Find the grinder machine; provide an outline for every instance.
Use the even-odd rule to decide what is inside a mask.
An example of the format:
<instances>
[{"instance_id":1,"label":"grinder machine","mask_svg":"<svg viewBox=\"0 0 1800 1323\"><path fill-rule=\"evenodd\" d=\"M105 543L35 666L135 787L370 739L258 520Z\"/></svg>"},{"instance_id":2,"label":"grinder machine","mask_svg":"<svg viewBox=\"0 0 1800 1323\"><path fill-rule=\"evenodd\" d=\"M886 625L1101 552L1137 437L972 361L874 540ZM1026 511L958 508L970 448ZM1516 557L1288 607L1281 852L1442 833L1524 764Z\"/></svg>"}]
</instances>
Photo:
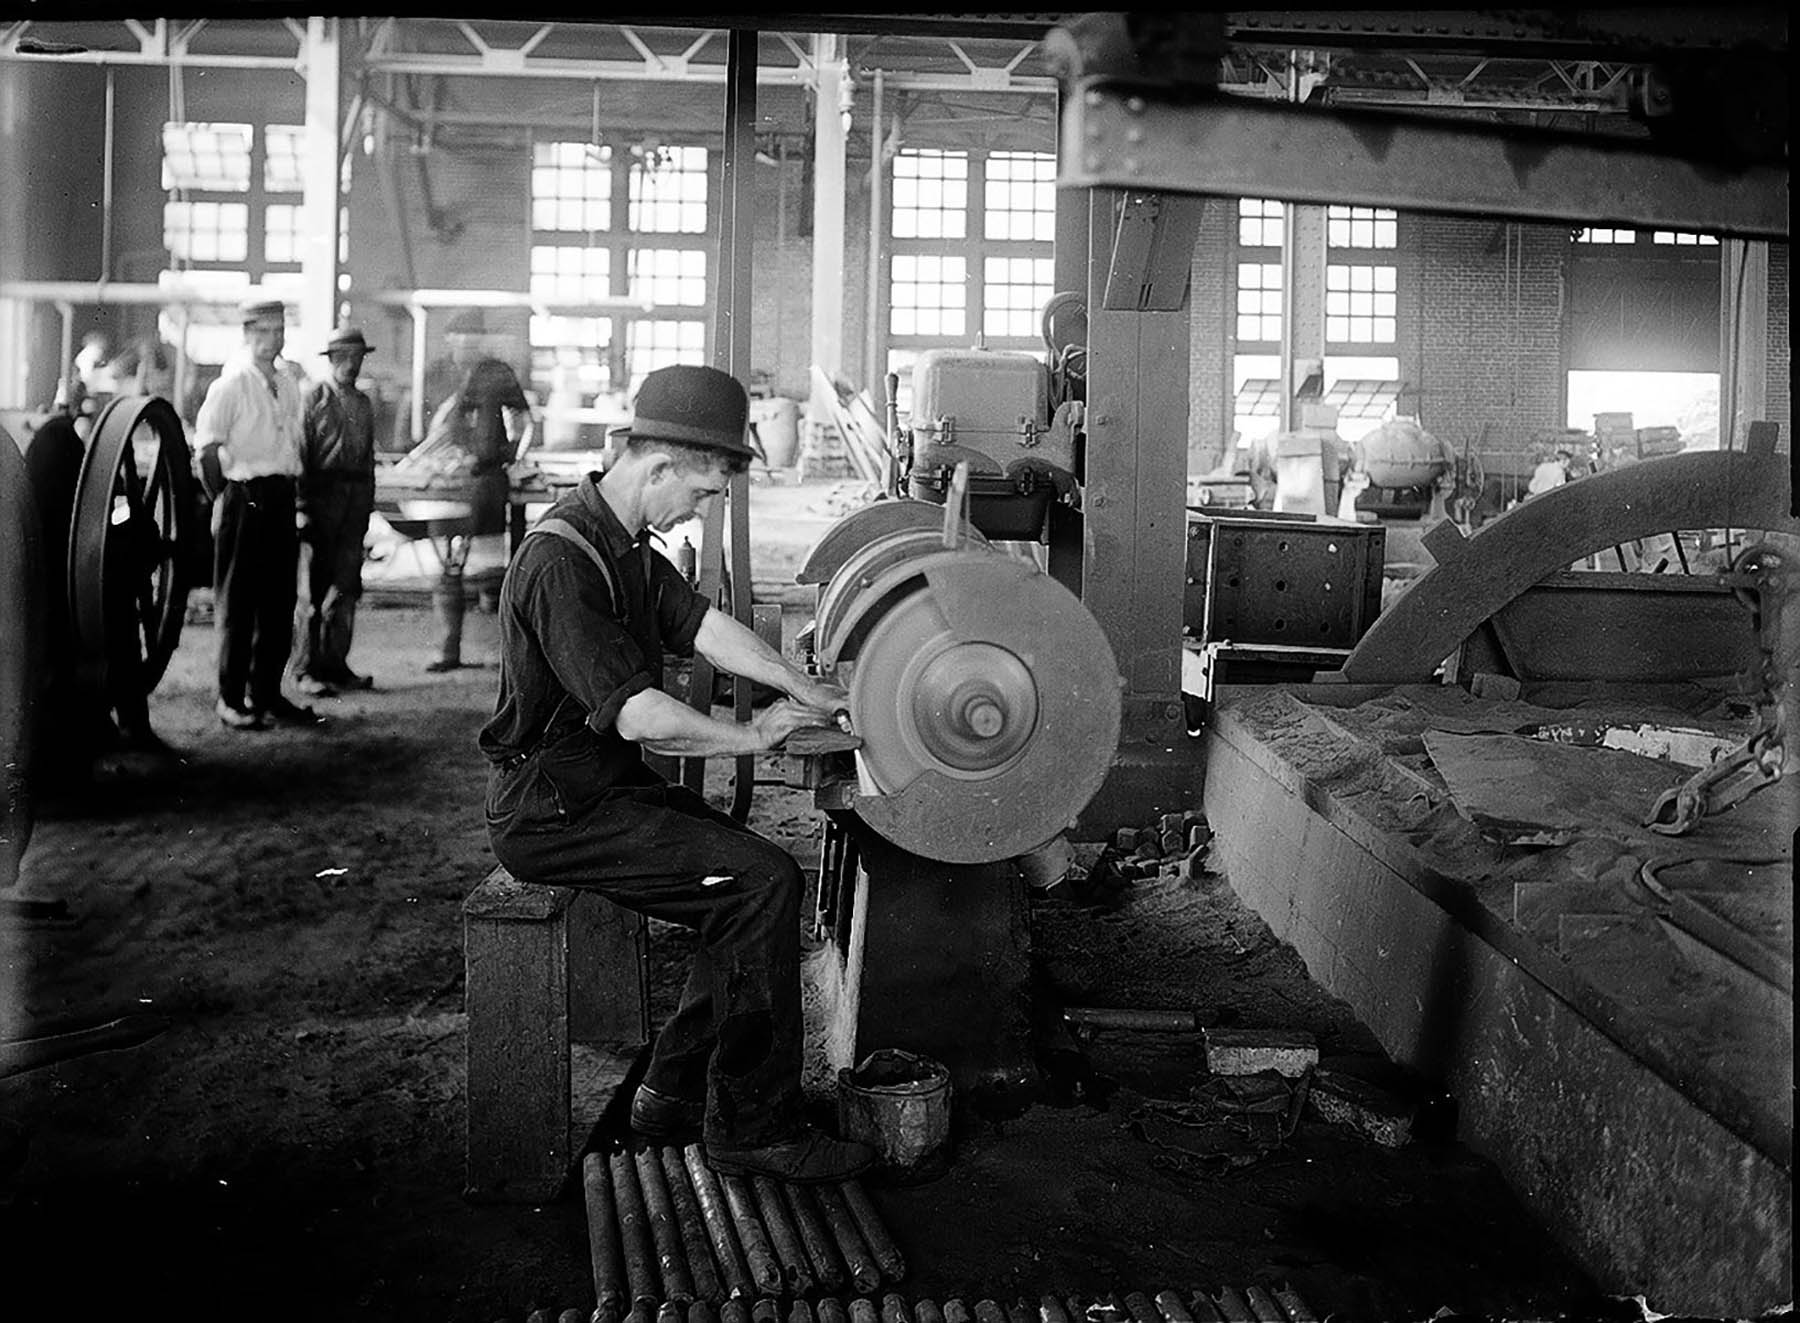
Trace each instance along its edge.
<instances>
[{"instance_id":1,"label":"grinder machine","mask_svg":"<svg viewBox=\"0 0 1800 1323\"><path fill-rule=\"evenodd\" d=\"M914 499L882 500L846 517L825 534L797 577L819 587L816 616L801 640L818 672L848 688L853 734L797 731L788 744L791 779L810 787L827 820L816 917L827 944L812 972L831 1066L845 1066L878 1047L902 1048L944 1061L959 1092L1002 1104L1029 1102L1037 1079L1030 1048L1029 948L1025 900L1029 877L1054 877L1076 817L1102 785L1118 743L1122 681L1103 630L1077 597L1028 559L985 537L968 523L968 474L959 464L942 505Z\"/></svg>"}]
</instances>

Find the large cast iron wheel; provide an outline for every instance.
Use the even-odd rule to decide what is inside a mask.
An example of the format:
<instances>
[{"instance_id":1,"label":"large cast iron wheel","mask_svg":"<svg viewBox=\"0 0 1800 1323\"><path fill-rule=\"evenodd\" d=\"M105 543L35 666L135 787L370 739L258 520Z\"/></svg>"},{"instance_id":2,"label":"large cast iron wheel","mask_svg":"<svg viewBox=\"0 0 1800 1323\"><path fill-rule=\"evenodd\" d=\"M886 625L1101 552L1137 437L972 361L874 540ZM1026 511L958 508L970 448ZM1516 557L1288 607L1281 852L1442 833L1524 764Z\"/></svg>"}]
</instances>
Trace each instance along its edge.
<instances>
[{"instance_id":1,"label":"large cast iron wheel","mask_svg":"<svg viewBox=\"0 0 1800 1323\"><path fill-rule=\"evenodd\" d=\"M125 680L114 671L135 658L136 683L147 695L160 680L178 644L190 585L183 553L192 540L195 515L190 454L179 418L161 397L116 397L98 417L79 476L68 562L69 599L77 668L84 681L102 689Z\"/></svg>"}]
</instances>

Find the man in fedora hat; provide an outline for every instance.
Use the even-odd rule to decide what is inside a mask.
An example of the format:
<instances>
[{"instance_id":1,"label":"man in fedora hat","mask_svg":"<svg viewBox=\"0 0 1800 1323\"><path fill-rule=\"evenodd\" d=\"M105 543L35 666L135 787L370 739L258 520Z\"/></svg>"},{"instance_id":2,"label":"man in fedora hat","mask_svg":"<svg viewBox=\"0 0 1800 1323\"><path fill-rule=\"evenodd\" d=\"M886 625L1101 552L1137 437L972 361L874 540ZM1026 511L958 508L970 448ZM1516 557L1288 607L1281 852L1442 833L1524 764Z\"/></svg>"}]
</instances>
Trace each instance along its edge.
<instances>
[{"instance_id":1,"label":"man in fedora hat","mask_svg":"<svg viewBox=\"0 0 1800 1323\"><path fill-rule=\"evenodd\" d=\"M302 468L300 386L279 358L285 343L285 307L279 300L260 300L242 306L244 351L228 362L208 391L196 417L195 434L203 485L214 503L215 617L219 643L217 716L229 730L260 730L270 721L311 726L319 721L312 709L295 704L280 693L292 643L297 575L296 482Z\"/></svg>"},{"instance_id":2,"label":"man in fedora hat","mask_svg":"<svg viewBox=\"0 0 1800 1323\"><path fill-rule=\"evenodd\" d=\"M800 871L792 855L648 768L643 753L700 757L748 754L777 747L795 728L830 725L847 700L843 690L808 676L696 591L647 538L687 520L748 464L748 397L734 377L706 366L673 366L648 374L636 399L634 417L604 475L591 474L530 529L505 576L499 608L501 663L497 709L479 737L491 769L485 811L494 854L516 877L536 883L588 887L625 908L696 930L700 944L679 1006L660 1033L630 1113L634 1130L667 1143L697 1133L715 1170L805 1182L845 1179L871 1165L873 1150L808 1128L801 1116ZM695 709L661 691L663 653L693 656L787 694L742 725Z\"/></svg>"},{"instance_id":3,"label":"man in fedora hat","mask_svg":"<svg viewBox=\"0 0 1800 1323\"><path fill-rule=\"evenodd\" d=\"M357 384L365 358L372 350L360 329L340 328L330 338L324 352L329 364L329 377L312 385L304 398L303 467L299 490L301 537L301 594L292 667L300 692L326 697L339 689L368 689L373 681L353 671L348 662L358 601L361 595L364 542L374 502L375 472L373 404Z\"/></svg>"}]
</instances>

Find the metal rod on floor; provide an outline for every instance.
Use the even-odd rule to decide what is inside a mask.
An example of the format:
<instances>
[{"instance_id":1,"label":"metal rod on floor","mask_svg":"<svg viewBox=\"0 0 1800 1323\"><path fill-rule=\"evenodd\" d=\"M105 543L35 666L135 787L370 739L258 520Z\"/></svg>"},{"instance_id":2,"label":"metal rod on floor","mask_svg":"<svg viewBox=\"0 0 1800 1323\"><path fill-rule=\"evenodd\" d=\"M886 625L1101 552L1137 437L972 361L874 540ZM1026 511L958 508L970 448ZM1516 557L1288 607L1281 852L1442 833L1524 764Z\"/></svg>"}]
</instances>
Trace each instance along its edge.
<instances>
[{"instance_id":1,"label":"metal rod on floor","mask_svg":"<svg viewBox=\"0 0 1800 1323\"><path fill-rule=\"evenodd\" d=\"M1273 1293L1277 1301L1286 1313L1289 1323L1318 1323L1317 1316L1304 1299L1290 1286L1284 1285L1275 1289Z\"/></svg>"},{"instance_id":2,"label":"metal rod on floor","mask_svg":"<svg viewBox=\"0 0 1800 1323\"><path fill-rule=\"evenodd\" d=\"M712 1246L728 1295L734 1299L750 1295L752 1285L741 1247L732 1226L724 1195L716 1175L707 1165L698 1145L690 1144L683 1149L683 1160L693 1184L696 1201L699 1205L708 1239ZM744 1318L735 1318L730 1323L747 1323ZM722 1309L720 1323L728 1322Z\"/></svg>"},{"instance_id":3,"label":"metal rod on floor","mask_svg":"<svg viewBox=\"0 0 1800 1323\"><path fill-rule=\"evenodd\" d=\"M759 1291L767 1295L780 1295L784 1287L782 1272L756 1210L754 1197L741 1178L733 1176L720 1176L720 1183L734 1228L743 1247L752 1280Z\"/></svg>"},{"instance_id":4,"label":"metal rod on floor","mask_svg":"<svg viewBox=\"0 0 1800 1323\"><path fill-rule=\"evenodd\" d=\"M944 1301L942 1307L942 1313L945 1323L972 1323L972 1316L963 1301L957 1298L951 1298Z\"/></svg>"},{"instance_id":5,"label":"metal rod on floor","mask_svg":"<svg viewBox=\"0 0 1800 1323\"><path fill-rule=\"evenodd\" d=\"M874 1291L881 1283L881 1272L856 1225L845 1197L835 1186L819 1185L809 1188L819 1205L829 1230L843 1257L856 1289L865 1293ZM922 1317L918 1323L928 1323ZM941 1318L931 1323L942 1323Z\"/></svg>"},{"instance_id":6,"label":"metal rod on floor","mask_svg":"<svg viewBox=\"0 0 1800 1323\"><path fill-rule=\"evenodd\" d=\"M1035 1312L1025 1300L1020 1299L1005 1303L1004 1308L1009 1323L1035 1323Z\"/></svg>"},{"instance_id":7,"label":"metal rod on floor","mask_svg":"<svg viewBox=\"0 0 1800 1323\"><path fill-rule=\"evenodd\" d=\"M776 1300L766 1297L756 1299L752 1306L750 1315L751 1323L780 1323L780 1311Z\"/></svg>"},{"instance_id":8,"label":"metal rod on floor","mask_svg":"<svg viewBox=\"0 0 1800 1323\"><path fill-rule=\"evenodd\" d=\"M1071 1323L1071 1318L1064 1306L1054 1295L1045 1294L1040 1299L1038 1307L1038 1316L1041 1323Z\"/></svg>"},{"instance_id":9,"label":"metal rod on floor","mask_svg":"<svg viewBox=\"0 0 1800 1323\"><path fill-rule=\"evenodd\" d=\"M654 1306L660 1299L653 1245L648 1227L642 1192L637 1180L635 1164L630 1154L621 1149L611 1154L609 1160L613 1188L618 1207L620 1236L631 1297L636 1304Z\"/></svg>"},{"instance_id":10,"label":"metal rod on floor","mask_svg":"<svg viewBox=\"0 0 1800 1323\"><path fill-rule=\"evenodd\" d=\"M835 1298L825 1298L818 1302L815 1310L818 1323L847 1323L847 1316L843 1303Z\"/></svg>"},{"instance_id":11,"label":"metal rod on floor","mask_svg":"<svg viewBox=\"0 0 1800 1323\"><path fill-rule=\"evenodd\" d=\"M1203 1291L1196 1291L1191 1298L1189 1308L1195 1323L1224 1323L1224 1318L1209 1296Z\"/></svg>"},{"instance_id":12,"label":"metal rod on floor","mask_svg":"<svg viewBox=\"0 0 1800 1323\"><path fill-rule=\"evenodd\" d=\"M749 1316L747 1307L742 1297L734 1296L725 1301L720 1307L719 1316L719 1323L749 1323Z\"/></svg>"},{"instance_id":13,"label":"metal rod on floor","mask_svg":"<svg viewBox=\"0 0 1800 1323\"><path fill-rule=\"evenodd\" d=\"M621 1313L628 1293L618 1231L618 1216L611 1188L608 1164L599 1153L587 1153L583 1159L582 1168L593 1285L598 1309L610 1307L617 1313Z\"/></svg>"},{"instance_id":14,"label":"metal rod on floor","mask_svg":"<svg viewBox=\"0 0 1800 1323\"><path fill-rule=\"evenodd\" d=\"M917 1323L945 1323L942 1311L936 1302L928 1299L923 1299L916 1303L914 1309L914 1316Z\"/></svg>"},{"instance_id":15,"label":"metal rod on floor","mask_svg":"<svg viewBox=\"0 0 1800 1323\"><path fill-rule=\"evenodd\" d=\"M794 1301L789 1314L788 1323L814 1323L813 1311L807 1301L803 1298L798 1298Z\"/></svg>"},{"instance_id":16,"label":"metal rod on floor","mask_svg":"<svg viewBox=\"0 0 1800 1323\"><path fill-rule=\"evenodd\" d=\"M879 1316L874 1302L866 1297L856 1297L849 1302L849 1323L878 1323Z\"/></svg>"},{"instance_id":17,"label":"metal rod on floor","mask_svg":"<svg viewBox=\"0 0 1800 1323\"><path fill-rule=\"evenodd\" d=\"M703 1297L695 1300L689 1304L687 1315L687 1323L716 1323L716 1317L709 1299Z\"/></svg>"},{"instance_id":18,"label":"metal rod on floor","mask_svg":"<svg viewBox=\"0 0 1800 1323\"><path fill-rule=\"evenodd\" d=\"M859 1181L853 1179L841 1183L840 1187L852 1215L877 1264L891 1280L903 1280L907 1274L905 1260Z\"/></svg>"},{"instance_id":19,"label":"metal rod on floor","mask_svg":"<svg viewBox=\"0 0 1800 1323\"><path fill-rule=\"evenodd\" d=\"M665 1145L657 1151L675 1214L696 1299L711 1301L723 1293L704 1219L691 1179L678 1147Z\"/></svg>"},{"instance_id":20,"label":"metal rod on floor","mask_svg":"<svg viewBox=\"0 0 1800 1323\"><path fill-rule=\"evenodd\" d=\"M1225 1323L1256 1323L1255 1317L1248 1303L1240 1292L1230 1286L1222 1286L1215 1297L1215 1304Z\"/></svg>"},{"instance_id":21,"label":"metal rod on floor","mask_svg":"<svg viewBox=\"0 0 1800 1323\"><path fill-rule=\"evenodd\" d=\"M695 1298L695 1289L675 1217L672 1199L656 1148L647 1145L633 1155L645 1201L648 1224L663 1285L663 1297L666 1302L684 1305Z\"/></svg>"},{"instance_id":22,"label":"metal rod on floor","mask_svg":"<svg viewBox=\"0 0 1800 1323\"><path fill-rule=\"evenodd\" d=\"M784 1183L782 1189L795 1226L812 1265L814 1275L821 1289L827 1292L835 1292L844 1288L845 1270L817 1204L808 1192L808 1187Z\"/></svg>"},{"instance_id":23,"label":"metal rod on floor","mask_svg":"<svg viewBox=\"0 0 1800 1323\"><path fill-rule=\"evenodd\" d=\"M1132 1291L1124 1296L1123 1304L1134 1323L1162 1323L1161 1316L1148 1297L1142 1291Z\"/></svg>"},{"instance_id":24,"label":"metal rod on floor","mask_svg":"<svg viewBox=\"0 0 1800 1323\"><path fill-rule=\"evenodd\" d=\"M882 1297L880 1308L881 1323L911 1323L911 1317L904 1299L898 1293L890 1292Z\"/></svg>"},{"instance_id":25,"label":"metal rod on floor","mask_svg":"<svg viewBox=\"0 0 1800 1323\"><path fill-rule=\"evenodd\" d=\"M684 1303L673 1300L665 1300L659 1306L656 1317L656 1323L684 1323Z\"/></svg>"},{"instance_id":26,"label":"metal rod on floor","mask_svg":"<svg viewBox=\"0 0 1800 1323\"><path fill-rule=\"evenodd\" d=\"M1194 1323L1193 1317L1174 1291L1164 1290L1156 1295L1154 1302L1164 1319L1169 1323Z\"/></svg>"},{"instance_id":27,"label":"metal rod on floor","mask_svg":"<svg viewBox=\"0 0 1800 1323\"><path fill-rule=\"evenodd\" d=\"M1289 1323L1285 1313L1266 1290L1256 1285L1248 1285L1244 1291L1246 1302L1250 1307L1255 1323Z\"/></svg>"},{"instance_id":28,"label":"metal rod on floor","mask_svg":"<svg viewBox=\"0 0 1800 1323\"><path fill-rule=\"evenodd\" d=\"M758 1175L751 1178L750 1185L762 1220L782 1270L785 1283L791 1292L802 1295L809 1293L817 1287L806 1252L776 1182L770 1177Z\"/></svg>"},{"instance_id":29,"label":"metal rod on floor","mask_svg":"<svg viewBox=\"0 0 1800 1323\"><path fill-rule=\"evenodd\" d=\"M999 1304L989 1298L977 1301L974 1312L977 1323L1008 1323L1005 1312Z\"/></svg>"}]
</instances>

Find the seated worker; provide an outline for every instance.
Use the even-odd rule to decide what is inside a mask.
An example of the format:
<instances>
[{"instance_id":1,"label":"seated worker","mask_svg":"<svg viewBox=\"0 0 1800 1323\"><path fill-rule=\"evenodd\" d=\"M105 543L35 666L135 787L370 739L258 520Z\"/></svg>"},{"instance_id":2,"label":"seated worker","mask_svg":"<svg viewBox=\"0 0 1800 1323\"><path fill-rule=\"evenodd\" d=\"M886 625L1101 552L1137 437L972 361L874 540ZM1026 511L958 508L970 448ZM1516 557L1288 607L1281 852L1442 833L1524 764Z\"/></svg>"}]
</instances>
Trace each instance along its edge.
<instances>
[{"instance_id":1,"label":"seated worker","mask_svg":"<svg viewBox=\"0 0 1800 1323\"><path fill-rule=\"evenodd\" d=\"M804 1124L800 1084L803 1046L800 982L802 874L791 854L649 769L643 752L699 757L747 754L776 747L796 728L829 725L846 701L844 690L808 677L731 616L713 607L647 539L688 519L748 464L748 396L733 376L705 366L675 366L648 374L615 462L556 502L526 536L504 578L499 607L501 662L497 708L478 740L490 766L485 816L495 855L516 877L536 883L590 888L624 908L696 930L701 940L679 1006L660 1032L630 1113L634 1130L662 1141L698 1131L715 1170L802 1182L839 1181L865 1170L875 1158L870 1146L832 1138ZM660 689L663 653L693 656L787 694L743 725L696 710Z\"/></svg>"}]
</instances>

